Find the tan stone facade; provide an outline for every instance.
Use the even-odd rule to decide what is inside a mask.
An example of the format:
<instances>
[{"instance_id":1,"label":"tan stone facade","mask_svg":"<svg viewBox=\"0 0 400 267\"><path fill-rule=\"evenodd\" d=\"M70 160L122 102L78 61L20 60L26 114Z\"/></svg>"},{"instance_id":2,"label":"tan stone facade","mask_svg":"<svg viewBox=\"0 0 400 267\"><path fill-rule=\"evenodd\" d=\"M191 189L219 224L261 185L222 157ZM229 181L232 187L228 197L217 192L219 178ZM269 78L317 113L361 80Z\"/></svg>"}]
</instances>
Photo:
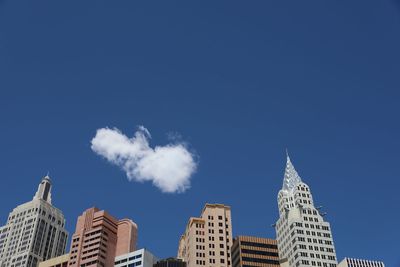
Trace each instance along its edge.
<instances>
[{"instance_id":1,"label":"tan stone facade","mask_svg":"<svg viewBox=\"0 0 400 267\"><path fill-rule=\"evenodd\" d=\"M188 267L207 266L211 267L215 266L222 267L231 267L231 261L232 234L231 211L230 207L222 204L206 204L199 218L191 217L186 227L185 233L180 238L178 250L178 258L182 259L186 262Z\"/></svg>"},{"instance_id":2,"label":"tan stone facade","mask_svg":"<svg viewBox=\"0 0 400 267\"><path fill-rule=\"evenodd\" d=\"M67 267L68 265L69 258L69 254L66 254L64 255L44 261L40 263L39 263L38 267Z\"/></svg>"},{"instance_id":3,"label":"tan stone facade","mask_svg":"<svg viewBox=\"0 0 400 267\"><path fill-rule=\"evenodd\" d=\"M273 267L280 266L279 259L278 249L276 240L272 239L256 237L246 236L239 236L234 239L232 250L232 263L233 267L253 266L258 267Z\"/></svg>"},{"instance_id":4,"label":"tan stone facade","mask_svg":"<svg viewBox=\"0 0 400 267\"><path fill-rule=\"evenodd\" d=\"M71 267L93 266L105 267L114 266L114 260L116 256L136 250L137 227L135 223L128 219L124 219L119 221L105 211L101 211L96 208L90 208L83 213L78 219L75 232L72 238L69 265Z\"/></svg>"},{"instance_id":5,"label":"tan stone facade","mask_svg":"<svg viewBox=\"0 0 400 267\"><path fill-rule=\"evenodd\" d=\"M130 220L128 219L123 219L118 222L117 241L116 252L116 256L122 255L136 250L137 232L137 225Z\"/></svg>"}]
</instances>

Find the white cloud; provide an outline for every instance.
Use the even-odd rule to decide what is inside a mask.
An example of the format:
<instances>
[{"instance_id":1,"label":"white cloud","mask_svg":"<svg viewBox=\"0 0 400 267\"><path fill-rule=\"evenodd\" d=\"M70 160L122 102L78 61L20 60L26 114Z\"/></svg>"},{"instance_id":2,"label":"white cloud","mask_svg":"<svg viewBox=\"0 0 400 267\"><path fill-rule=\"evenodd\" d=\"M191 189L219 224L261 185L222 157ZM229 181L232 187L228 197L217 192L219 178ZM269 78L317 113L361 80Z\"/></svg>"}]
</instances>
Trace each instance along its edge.
<instances>
[{"instance_id":1,"label":"white cloud","mask_svg":"<svg viewBox=\"0 0 400 267\"><path fill-rule=\"evenodd\" d=\"M125 171L127 176L130 181L150 181L163 192L170 193L183 192L190 187L190 179L192 175L196 170L197 164L192 153L189 151L184 143L173 143L162 146L157 146L153 148L149 147L150 132L143 126L139 126L133 137L129 138L117 129L103 128L98 129L96 135L91 141L91 149L97 154L102 156Z\"/></svg>"}]
</instances>

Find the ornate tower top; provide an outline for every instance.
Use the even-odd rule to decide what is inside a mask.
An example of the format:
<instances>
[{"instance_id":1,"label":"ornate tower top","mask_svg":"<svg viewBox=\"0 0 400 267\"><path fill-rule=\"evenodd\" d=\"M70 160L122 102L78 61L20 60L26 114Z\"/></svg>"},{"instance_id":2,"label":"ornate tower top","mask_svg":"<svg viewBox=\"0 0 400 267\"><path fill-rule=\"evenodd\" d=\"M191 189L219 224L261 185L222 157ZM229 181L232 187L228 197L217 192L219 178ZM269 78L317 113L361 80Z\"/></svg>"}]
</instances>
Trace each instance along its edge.
<instances>
[{"instance_id":1,"label":"ornate tower top","mask_svg":"<svg viewBox=\"0 0 400 267\"><path fill-rule=\"evenodd\" d=\"M34 199L42 199L46 201L51 204L51 191L52 183L50 178L49 175L45 175L47 176L43 177L41 182L38 187L38 189L34 197Z\"/></svg>"},{"instance_id":2,"label":"ornate tower top","mask_svg":"<svg viewBox=\"0 0 400 267\"><path fill-rule=\"evenodd\" d=\"M293 190L298 184L302 182L301 178L300 177L294 167L292 163L288 154L287 152L287 160L284 177L283 182L282 190L289 192L293 191Z\"/></svg>"}]
</instances>

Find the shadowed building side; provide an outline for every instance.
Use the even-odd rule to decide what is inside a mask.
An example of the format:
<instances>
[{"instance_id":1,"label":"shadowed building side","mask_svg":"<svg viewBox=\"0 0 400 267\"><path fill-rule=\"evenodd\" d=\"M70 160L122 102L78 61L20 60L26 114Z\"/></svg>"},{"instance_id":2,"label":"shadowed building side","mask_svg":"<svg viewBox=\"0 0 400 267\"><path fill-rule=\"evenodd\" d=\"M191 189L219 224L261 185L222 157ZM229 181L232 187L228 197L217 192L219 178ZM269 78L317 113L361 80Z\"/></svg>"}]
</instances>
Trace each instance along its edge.
<instances>
[{"instance_id":1,"label":"shadowed building side","mask_svg":"<svg viewBox=\"0 0 400 267\"><path fill-rule=\"evenodd\" d=\"M167 259L163 259L154 264L153 267L186 267L186 261L185 263L182 259L172 258L165 258Z\"/></svg>"}]
</instances>

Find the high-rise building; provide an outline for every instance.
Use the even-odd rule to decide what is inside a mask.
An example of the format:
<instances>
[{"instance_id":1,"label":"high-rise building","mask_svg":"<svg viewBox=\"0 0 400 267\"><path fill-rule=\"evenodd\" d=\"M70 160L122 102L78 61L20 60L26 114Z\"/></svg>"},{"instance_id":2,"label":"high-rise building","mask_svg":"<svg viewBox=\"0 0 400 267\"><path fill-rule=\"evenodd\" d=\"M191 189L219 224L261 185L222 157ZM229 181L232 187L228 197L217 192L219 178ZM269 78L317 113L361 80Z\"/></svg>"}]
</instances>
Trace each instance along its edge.
<instances>
[{"instance_id":1,"label":"high-rise building","mask_svg":"<svg viewBox=\"0 0 400 267\"><path fill-rule=\"evenodd\" d=\"M338 265L338 267L385 267L384 263L380 261L375 261L358 259L350 258L344 258Z\"/></svg>"},{"instance_id":2,"label":"high-rise building","mask_svg":"<svg viewBox=\"0 0 400 267\"><path fill-rule=\"evenodd\" d=\"M278 193L279 218L275 225L280 259L282 263L291 267L310 266L335 267L337 263L335 250L331 231L330 224L324 220L323 215L314 205L313 199L310 188L301 179L294 167L288 155L287 160L282 189Z\"/></svg>"},{"instance_id":3,"label":"high-rise building","mask_svg":"<svg viewBox=\"0 0 400 267\"><path fill-rule=\"evenodd\" d=\"M54 258L44 261L40 262L38 266L39 267L67 267L68 265L69 258L69 254L67 254Z\"/></svg>"},{"instance_id":4,"label":"high-rise building","mask_svg":"<svg viewBox=\"0 0 400 267\"><path fill-rule=\"evenodd\" d=\"M129 219L124 219L119 221L105 211L101 211L96 208L91 208L87 210L78 218L75 232L72 237L69 265L71 267L97 266L105 267L114 266L115 257L124 254L134 251L136 249L137 229L137 225Z\"/></svg>"},{"instance_id":5,"label":"high-rise building","mask_svg":"<svg viewBox=\"0 0 400 267\"><path fill-rule=\"evenodd\" d=\"M206 204L199 218L191 217L188 222L186 229L179 242L178 254L178 258L182 259L186 262L188 267L207 266L211 267L215 266L222 267L231 267L231 260L232 234L231 211L230 207L222 204Z\"/></svg>"},{"instance_id":6,"label":"high-rise building","mask_svg":"<svg viewBox=\"0 0 400 267\"><path fill-rule=\"evenodd\" d=\"M8 217L7 224L0 228L0 266L13 267L36 267L40 261L63 255L65 251L68 234L65 228L65 221L63 213L52 205L51 196L52 183L49 176L44 176L32 201L20 205L11 212Z\"/></svg>"},{"instance_id":7,"label":"high-rise building","mask_svg":"<svg viewBox=\"0 0 400 267\"><path fill-rule=\"evenodd\" d=\"M141 249L126 254L120 255L115 258L115 261L114 266L117 267L153 267L153 265L157 262L157 258L151 253L147 250L145 249Z\"/></svg>"},{"instance_id":8,"label":"high-rise building","mask_svg":"<svg viewBox=\"0 0 400 267\"><path fill-rule=\"evenodd\" d=\"M275 239L247 236L239 236L234 239L232 249L232 267L273 267L280 266L277 243Z\"/></svg>"},{"instance_id":9,"label":"high-rise building","mask_svg":"<svg viewBox=\"0 0 400 267\"><path fill-rule=\"evenodd\" d=\"M165 258L167 259L163 259L154 264L153 267L186 267L186 261L185 263L182 259L172 258Z\"/></svg>"}]
</instances>

